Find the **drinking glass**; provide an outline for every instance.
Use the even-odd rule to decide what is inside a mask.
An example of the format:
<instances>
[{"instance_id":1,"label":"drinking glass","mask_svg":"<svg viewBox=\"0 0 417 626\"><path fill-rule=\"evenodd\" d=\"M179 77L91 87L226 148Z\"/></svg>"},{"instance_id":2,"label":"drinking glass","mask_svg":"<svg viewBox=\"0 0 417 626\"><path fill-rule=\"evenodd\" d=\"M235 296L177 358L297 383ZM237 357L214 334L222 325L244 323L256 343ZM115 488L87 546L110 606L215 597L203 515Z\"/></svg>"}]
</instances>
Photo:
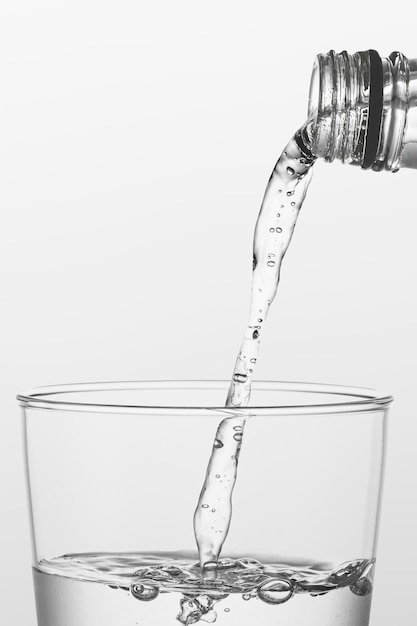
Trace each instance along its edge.
<instances>
[{"instance_id":1,"label":"drinking glass","mask_svg":"<svg viewBox=\"0 0 417 626\"><path fill-rule=\"evenodd\" d=\"M228 625L339 626L367 626L371 603L385 446L387 414L392 398L361 388L285 382L254 382L249 408L224 408L228 382L174 381L82 384L38 388L18 395L23 415L29 501L33 544L33 568L38 626L124 626L211 622ZM246 419L233 498L233 514L217 567L209 572L200 569L192 522L219 423L236 416ZM227 479L219 474L219 500Z\"/></svg>"}]
</instances>

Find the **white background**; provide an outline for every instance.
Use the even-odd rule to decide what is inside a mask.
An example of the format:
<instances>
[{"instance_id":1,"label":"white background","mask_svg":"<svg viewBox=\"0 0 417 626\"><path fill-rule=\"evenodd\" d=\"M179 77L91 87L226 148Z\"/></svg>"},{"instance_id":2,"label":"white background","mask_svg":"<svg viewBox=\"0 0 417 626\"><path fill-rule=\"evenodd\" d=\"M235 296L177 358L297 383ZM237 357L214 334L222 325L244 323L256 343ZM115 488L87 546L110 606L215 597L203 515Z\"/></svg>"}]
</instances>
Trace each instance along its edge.
<instances>
[{"instance_id":1,"label":"white background","mask_svg":"<svg viewBox=\"0 0 417 626\"><path fill-rule=\"evenodd\" d=\"M395 49L416 57L415 4L407 0L395 14L382 5L362 2L199 1L77 0L68 1L6 0L1 7L0 45L1 203L0 286L1 290L0 537L0 624L35 626L19 415L14 395L26 387L60 382L153 378L226 378L230 375L247 316L250 289L252 233L264 188L278 154L294 130L304 121L311 68L316 52L375 49L385 56ZM416 501L416 422L415 393L417 228L416 197L417 171L374 174L343 165L319 163L282 272L282 284L265 331L257 378L306 380L372 386L394 394L372 626L410 626L415 623Z\"/></svg>"}]
</instances>

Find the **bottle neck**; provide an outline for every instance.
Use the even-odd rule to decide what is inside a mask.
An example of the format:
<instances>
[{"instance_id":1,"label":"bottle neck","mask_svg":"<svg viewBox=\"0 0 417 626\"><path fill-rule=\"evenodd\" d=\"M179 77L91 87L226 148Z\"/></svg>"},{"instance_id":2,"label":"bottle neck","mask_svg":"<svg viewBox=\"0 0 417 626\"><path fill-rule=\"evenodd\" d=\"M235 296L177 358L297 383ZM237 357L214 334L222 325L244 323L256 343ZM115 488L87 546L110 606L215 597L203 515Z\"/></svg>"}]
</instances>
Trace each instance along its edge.
<instances>
[{"instance_id":1,"label":"bottle neck","mask_svg":"<svg viewBox=\"0 0 417 626\"><path fill-rule=\"evenodd\" d=\"M311 121L311 150L314 155L330 162L336 159L349 164L358 165L365 169L396 171L402 167L417 168L417 59L409 60L399 52L392 53L389 58L381 58L375 50L351 54L330 52L326 54L319 54L314 65L311 79L309 101L309 117Z\"/></svg>"}]
</instances>

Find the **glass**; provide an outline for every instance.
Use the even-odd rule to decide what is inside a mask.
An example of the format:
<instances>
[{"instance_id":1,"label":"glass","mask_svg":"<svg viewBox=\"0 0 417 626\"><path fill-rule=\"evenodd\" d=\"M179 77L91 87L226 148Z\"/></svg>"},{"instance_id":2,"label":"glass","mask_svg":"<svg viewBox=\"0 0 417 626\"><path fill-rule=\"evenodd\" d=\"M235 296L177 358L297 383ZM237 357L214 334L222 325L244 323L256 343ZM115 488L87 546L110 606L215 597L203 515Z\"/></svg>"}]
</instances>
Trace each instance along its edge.
<instances>
[{"instance_id":1,"label":"glass","mask_svg":"<svg viewBox=\"0 0 417 626\"><path fill-rule=\"evenodd\" d=\"M313 118L312 139L312 153L330 162L335 159L367 169L397 171L401 168L417 168L417 59L409 59L399 52L394 52L388 57L381 57L374 49L352 54L331 52L317 55L311 78L309 101L309 115Z\"/></svg>"},{"instance_id":2,"label":"glass","mask_svg":"<svg viewBox=\"0 0 417 626\"><path fill-rule=\"evenodd\" d=\"M125 626L178 623L191 624L200 620L243 626L256 623L292 626L364 626L368 625L381 493L387 414L391 400L366 389L298 383L254 382L250 406L244 409L224 409L228 381L192 382L89 383L40 388L17 396L23 413L33 544L33 572L39 626ZM201 575L193 529L193 516L205 475L218 423L235 415L247 418L234 495L232 521L217 570Z\"/></svg>"}]
</instances>

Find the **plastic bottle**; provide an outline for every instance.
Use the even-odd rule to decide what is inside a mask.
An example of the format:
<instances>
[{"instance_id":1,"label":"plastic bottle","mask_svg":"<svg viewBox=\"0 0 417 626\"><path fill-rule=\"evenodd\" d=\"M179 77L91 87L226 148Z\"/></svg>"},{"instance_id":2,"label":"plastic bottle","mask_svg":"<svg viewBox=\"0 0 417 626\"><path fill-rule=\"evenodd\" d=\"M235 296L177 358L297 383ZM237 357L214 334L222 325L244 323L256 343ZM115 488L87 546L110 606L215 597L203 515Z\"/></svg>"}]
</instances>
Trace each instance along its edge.
<instances>
[{"instance_id":1,"label":"plastic bottle","mask_svg":"<svg viewBox=\"0 0 417 626\"><path fill-rule=\"evenodd\" d=\"M407 59L401 52L393 52L388 58L382 57L374 50L349 54L345 51L338 53L332 51L317 56L312 73L309 98L309 116L313 122L311 126L311 147L313 154L330 162L335 159L367 169L397 171L401 168L417 168L417 59Z\"/></svg>"}]
</instances>

